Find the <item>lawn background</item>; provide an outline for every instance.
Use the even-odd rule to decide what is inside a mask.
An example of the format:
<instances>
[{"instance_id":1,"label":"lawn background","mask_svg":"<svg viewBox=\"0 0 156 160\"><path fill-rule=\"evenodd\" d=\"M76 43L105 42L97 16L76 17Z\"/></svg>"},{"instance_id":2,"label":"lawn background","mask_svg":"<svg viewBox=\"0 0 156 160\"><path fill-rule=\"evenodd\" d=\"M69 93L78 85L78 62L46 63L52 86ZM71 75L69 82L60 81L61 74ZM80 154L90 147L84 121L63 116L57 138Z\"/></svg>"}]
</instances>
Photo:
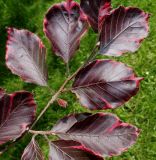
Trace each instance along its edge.
<instances>
[{"instance_id":1,"label":"lawn background","mask_svg":"<svg viewBox=\"0 0 156 160\"><path fill-rule=\"evenodd\" d=\"M156 160L156 2L153 0L112 0L113 6L114 7L121 5L138 7L151 14L150 27L150 33L148 38L143 43L140 49L134 54L126 54L120 58L116 58L116 60L123 62L134 68L135 72L140 76L145 78L141 84L141 88L139 94L133 98L127 103L124 106L113 111L105 111L117 114L123 121L131 123L142 129L141 134L136 144L127 152L118 157L110 158L110 160ZM6 68L5 61L6 26L7 27L25 28L37 34L43 41L47 48L47 60L49 75L49 85L55 92L63 82L65 78L65 74L66 70L62 60L51 53L51 49L48 41L43 32L43 27L42 27L44 15L48 8L53 4L61 0L0 0L0 86L5 88L8 93L20 90L26 90L32 92L38 105L37 112L38 114L47 103L51 96L49 89L31 84L27 84L21 81L16 75L12 75L10 71ZM74 95L69 93L61 96L68 101L69 105L67 109L60 108L56 103L53 104L35 127L36 130L50 130L57 120L67 114L72 113L86 111L84 108L79 105ZM80 49L70 63L71 71L72 73L79 66L82 64L91 51L95 43L96 38L96 34L90 29L82 41ZM0 156L0 160L19 160L22 153L25 147L28 143L31 137L28 135L13 146L9 148L7 152ZM48 149L46 141L42 137L38 136L38 138L40 145L47 157L48 153ZM106 58L108 57L99 56L99 58Z\"/></svg>"}]
</instances>

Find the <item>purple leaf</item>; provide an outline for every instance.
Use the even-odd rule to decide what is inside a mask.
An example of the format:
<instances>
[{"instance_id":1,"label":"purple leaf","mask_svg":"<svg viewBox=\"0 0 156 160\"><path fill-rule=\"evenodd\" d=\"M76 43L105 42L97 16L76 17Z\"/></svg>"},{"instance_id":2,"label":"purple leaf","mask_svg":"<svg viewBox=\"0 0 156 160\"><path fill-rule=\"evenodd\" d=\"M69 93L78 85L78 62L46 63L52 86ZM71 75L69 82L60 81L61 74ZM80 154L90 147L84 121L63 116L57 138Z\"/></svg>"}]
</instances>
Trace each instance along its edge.
<instances>
[{"instance_id":1,"label":"purple leaf","mask_svg":"<svg viewBox=\"0 0 156 160\"><path fill-rule=\"evenodd\" d=\"M84 113L80 114L77 114L69 115L59 120L55 126L53 127L52 131L55 132L59 132L57 131L61 132L65 132L71 128L76 122L79 122L85 119L91 115L90 113Z\"/></svg>"},{"instance_id":2,"label":"purple leaf","mask_svg":"<svg viewBox=\"0 0 156 160\"><path fill-rule=\"evenodd\" d=\"M88 18L88 20L91 26L95 32L98 32L99 24L97 23L101 23L101 22L103 19L105 15L109 14L109 13L111 9L111 0L81 0L81 4L80 4L83 11L84 11Z\"/></svg>"},{"instance_id":3,"label":"purple leaf","mask_svg":"<svg viewBox=\"0 0 156 160\"><path fill-rule=\"evenodd\" d=\"M121 122L117 116L110 114L98 113L96 114L88 117L81 121L75 123L72 127L67 130L62 132L62 130L57 130L56 134L61 138L65 140L73 140L81 143L86 148L93 151L96 155L105 156L103 157L110 156L119 155L124 151L125 151L136 142L137 138L139 134L139 130L136 127L126 123ZM66 127L62 125L63 128L68 128L68 123Z\"/></svg>"},{"instance_id":4,"label":"purple leaf","mask_svg":"<svg viewBox=\"0 0 156 160\"><path fill-rule=\"evenodd\" d=\"M100 54L102 54L112 56L119 56L126 52L134 52L139 48L142 41L145 37L147 37L149 29L148 22L149 18L149 14L148 14L137 8L128 7L130 8L119 7L119 8L112 11L111 14L106 16L104 21L102 25L102 29L100 35Z\"/></svg>"},{"instance_id":5,"label":"purple leaf","mask_svg":"<svg viewBox=\"0 0 156 160\"><path fill-rule=\"evenodd\" d=\"M44 22L44 31L46 35L49 39L52 45L54 51L56 55L60 56L65 62L66 64L72 58L75 53L75 51L79 48L80 40L83 35L87 30L88 25L87 20L80 8L79 4L71 0L67 0L67 2L56 4L49 9L45 17Z\"/></svg>"},{"instance_id":6,"label":"purple leaf","mask_svg":"<svg viewBox=\"0 0 156 160\"><path fill-rule=\"evenodd\" d=\"M5 92L1 87L0 90L0 99L5 93Z\"/></svg>"},{"instance_id":7,"label":"purple leaf","mask_svg":"<svg viewBox=\"0 0 156 160\"><path fill-rule=\"evenodd\" d=\"M22 92L16 92L12 94L8 95L9 94L4 93L4 95L0 97L0 140L0 145L1 145L9 141L15 140L18 138L27 130L34 120L35 116L36 109L36 105L34 101L33 96L31 93L24 91L20 91Z\"/></svg>"},{"instance_id":8,"label":"purple leaf","mask_svg":"<svg viewBox=\"0 0 156 160\"><path fill-rule=\"evenodd\" d=\"M44 157L42 152L38 144L35 139L35 137L33 137L31 141L25 149L23 154L21 160L44 160Z\"/></svg>"},{"instance_id":9,"label":"purple leaf","mask_svg":"<svg viewBox=\"0 0 156 160\"><path fill-rule=\"evenodd\" d=\"M70 141L58 140L59 141L54 141L50 143L50 149L49 160L103 160L103 158L99 156L96 155L82 146L80 143L74 141Z\"/></svg>"},{"instance_id":10,"label":"purple leaf","mask_svg":"<svg viewBox=\"0 0 156 160\"><path fill-rule=\"evenodd\" d=\"M97 60L95 61L94 61L84 68L80 70L78 74L76 75L72 90L76 94L79 99L81 104L87 108L94 110L99 109L97 110L104 109L113 109L118 107L125 103L127 101L138 92L139 88L140 81L143 79L136 77L132 69L126 66L125 64L118 62L110 60Z\"/></svg>"},{"instance_id":11,"label":"purple leaf","mask_svg":"<svg viewBox=\"0 0 156 160\"><path fill-rule=\"evenodd\" d=\"M26 30L19 30L12 28L8 28L8 37L6 55L6 63L9 69L15 74L21 77L24 81L34 83L43 86L47 86L47 70L45 62L45 58L46 50L43 44L39 38L34 34Z\"/></svg>"}]
</instances>

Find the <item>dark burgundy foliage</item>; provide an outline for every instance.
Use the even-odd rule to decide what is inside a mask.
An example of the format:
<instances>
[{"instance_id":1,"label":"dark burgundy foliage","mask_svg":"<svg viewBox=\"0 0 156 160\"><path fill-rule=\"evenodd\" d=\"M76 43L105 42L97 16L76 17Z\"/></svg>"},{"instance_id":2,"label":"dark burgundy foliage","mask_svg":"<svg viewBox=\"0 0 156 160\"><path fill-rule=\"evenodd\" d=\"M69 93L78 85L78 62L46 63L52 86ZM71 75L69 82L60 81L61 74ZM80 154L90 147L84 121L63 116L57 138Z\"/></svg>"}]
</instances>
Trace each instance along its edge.
<instances>
[{"instance_id":1,"label":"dark burgundy foliage","mask_svg":"<svg viewBox=\"0 0 156 160\"><path fill-rule=\"evenodd\" d=\"M53 6L49 9L45 17L44 22L44 31L46 35L49 39L52 45L55 54L63 58L64 62L67 63L72 58L75 53L75 51L79 48L80 40L83 35L87 30L88 25L86 16L83 13L80 8L79 4L71 0L67 0L67 2L60 3Z\"/></svg>"},{"instance_id":2,"label":"dark burgundy foliage","mask_svg":"<svg viewBox=\"0 0 156 160\"><path fill-rule=\"evenodd\" d=\"M51 142L50 147L50 149L49 160L103 160L103 158L94 154L88 150L83 147L80 143L70 140L71 141L57 140L59 141L55 141Z\"/></svg>"},{"instance_id":3,"label":"dark burgundy foliage","mask_svg":"<svg viewBox=\"0 0 156 160\"><path fill-rule=\"evenodd\" d=\"M104 157L108 156L119 155L124 151L126 150L135 143L139 134L139 130L136 127L126 123L124 123L117 117L111 114L100 113L96 113L98 114L91 115L87 117L80 121L74 122L76 123L72 125L72 128L70 123L66 123L66 124L61 121L60 125L58 122L57 126L59 126L60 130L57 129L56 135L57 133L60 138L61 138L65 140L73 140L81 143L86 148L93 151L96 155L104 156ZM68 117L71 119L71 118L75 119L75 115L72 115ZM79 118L81 115L80 113Z\"/></svg>"},{"instance_id":4,"label":"dark burgundy foliage","mask_svg":"<svg viewBox=\"0 0 156 160\"><path fill-rule=\"evenodd\" d=\"M19 30L12 28L8 28L8 37L6 55L6 63L9 69L15 74L20 76L24 81L34 83L42 86L46 86L47 84L47 70L45 62L45 58L46 50L43 44L39 38L34 34L26 30Z\"/></svg>"},{"instance_id":5,"label":"dark burgundy foliage","mask_svg":"<svg viewBox=\"0 0 156 160\"><path fill-rule=\"evenodd\" d=\"M98 33L98 42L85 63L77 71L67 78L60 88L52 97L45 107L41 112L35 122L36 108L36 104L32 94L25 91L21 91L10 94L8 94L0 87L0 145L18 140L24 133L28 133L34 134L31 141L25 149L20 160L45 160L43 154L35 138L39 134L43 135L49 143L50 150L49 155L49 160L103 160L103 157L109 157L119 155L133 145L139 136L140 130L134 126L127 123L122 122L119 118L112 114L108 113L98 113L94 114L88 113L71 114L59 120L54 126L51 131L41 131L29 130L29 126L33 127L53 102L57 101L59 106L66 108L69 103L65 100L58 98L63 91L70 90L66 86L75 77L74 83L71 88L71 91L76 94L81 104L88 109L93 110L114 109L126 103L129 99L137 94L142 78L137 77L132 69L124 64L113 60L93 60L97 54L112 56L119 56L127 52L135 52L139 47L144 38L147 37L149 29L149 14L137 8L129 7L120 7L113 10L111 4L111 0L80 0L80 4L72 0L66 0L65 2L59 3L52 6L47 12L44 19L44 32L50 41L53 50L56 55L61 57L65 63L69 66L68 62L74 55L79 48L81 39L88 29L88 21L94 31ZM46 49L41 40L34 34L27 30L20 30L13 28L8 28L8 38L6 46L6 65L13 73L21 77L24 81L37 84L41 86L47 86L48 75L46 63ZM60 139L56 141L50 141L46 135L54 135L59 137Z\"/></svg>"},{"instance_id":6,"label":"dark burgundy foliage","mask_svg":"<svg viewBox=\"0 0 156 160\"><path fill-rule=\"evenodd\" d=\"M93 114L87 113L82 113L80 114L75 114L69 115L59 120L55 126L53 127L52 131L57 133L58 132L65 132L71 128L76 122L79 122L85 119L91 115Z\"/></svg>"},{"instance_id":7,"label":"dark burgundy foliage","mask_svg":"<svg viewBox=\"0 0 156 160\"><path fill-rule=\"evenodd\" d=\"M5 92L1 87L0 90L0 99L5 93Z\"/></svg>"},{"instance_id":8,"label":"dark burgundy foliage","mask_svg":"<svg viewBox=\"0 0 156 160\"><path fill-rule=\"evenodd\" d=\"M27 130L34 120L35 116L36 109L36 105L34 101L33 96L31 93L24 91L20 91L22 92L16 92L10 95L3 92L0 96L0 145L1 145L9 141L15 140L18 138Z\"/></svg>"},{"instance_id":9,"label":"dark burgundy foliage","mask_svg":"<svg viewBox=\"0 0 156 160\"><path fill-rule=\"evenodd\" d=\"M25 149L23 154L21 158L21 160L44 160L44 157L40 148L38 144L35 139L35 137L33 137L31 141Z\"/></svg>"},{"instance_id":10,"label":"dark burgundy foliage","mask_svg":"<svg viewBox=\"0 0 156 160\"><path fill-rule=\"evenodd\" d=\"M133 8L131 7L127 8L123 7L119 7L119 8L112 11L111 14L106 16L104 21L102 25L102 29L100 35L100 54L102 54L112 56L119 56L126 52L134 52L139 48L140 44L145 37L147 37L149 28L148 26L149 14L148 14L137 8Z\"/></svg>"},{"instance_id":11,"label":"dark burgundy foliage","mask_svg":"<svg viewBox=\"0 0 156 160\"><path fill-rule=\"evenodd\" d=\"M111 7L111 0L81 0L81 3L80 4L82 9L85 13L87 16L89 22L91 26L95 32L98 32L98 29L100 24L104 19L104 17L110 13Z\"/></svg>"},{"instance_id":12,"label":"dark burgundy foliage","mask_svg":"<svg viewBox=\"0 0 156 160\"><path fill-rule=\"evenodd\" d=\"M125 103L127 101L138 92L139 86L141 79L141 78L136 77L132 69L126 66L125 64L118 62L110 60L96 60L91 63L80 71L77 75L74 82L72 90L76 94L79 99L81 104L86 107L92 110L101 109L113 109L118 107Z\"/></svg>"}]
</instances>

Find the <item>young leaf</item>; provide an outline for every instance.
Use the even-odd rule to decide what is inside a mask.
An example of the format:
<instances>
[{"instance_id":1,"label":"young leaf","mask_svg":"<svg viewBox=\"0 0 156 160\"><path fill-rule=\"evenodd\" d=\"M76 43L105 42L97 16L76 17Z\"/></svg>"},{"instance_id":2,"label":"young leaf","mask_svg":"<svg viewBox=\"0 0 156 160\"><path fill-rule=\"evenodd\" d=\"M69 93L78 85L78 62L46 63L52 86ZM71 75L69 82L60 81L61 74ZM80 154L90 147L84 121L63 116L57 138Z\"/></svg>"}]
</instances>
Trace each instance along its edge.
<instances>
[{"instance_id":1,"label":"young leaf","mask_svg":"<svg viewBox=\"0 0 156 160\"><path fill-rule=\"evenodd\" d=\"M79 98L81 104L86 107L92 110L99 109L113 109L118 107L125 103L127 101L138 92L140 82L141 78L136 77L132 69L126 66L125 64L118 62L110 60L97 60L95 61L94 61L84 68L80 70L78 74L76 75L75 80L73 84L72 90Z\"/></svg>"},{"instance_id":2,"label":"young leaf","mask_svg":"<svg viewBox=\"0 0 156 160\"><path fill-rule=\"evenodd\" d=\"M28 128L32 123L34 121L36 109L36 105L34 101L33 96L31 93L24 91L20 91L22 92L16 92L12 94L8 95L9 94L4 93L4 95L0 97L0 140L0 145L12 140L15 140L21 136Z\"/></svg>"},{"instance_id":3,"label":"young leaf","mask_svg":"<svg viewBox=\"0 0 156 160\"><path fill-rule=\"evenodd\" d=\"M44 160L44 157L42 152L36 140L35 139L34 135L31 141L25 149L23 154L21 158L21 160Z\"/></svg>"},{"instance_id":4,"label":"young leaf","mask_svg":"<svg viewBox=\"0 0 156 160\"><path fill-rule=\"evenodd\" d=\"M47 84L47 70L45 62L45 58L46 50L43 44L39 38L34 34L26 30L18 30L14 28L8 28L8 37L6 55L6 63L9 69L15 74L21 77L24 81L34 83L42 86L46 86Z\"/></svg>"},{"instance_id":5,"label":"young leaf","mask_svg":"<svg viewBox=\"0 0 156 160\"><path fill-rule=\"evenodd\" d=\"M148 23L149 18L149 14L148 14L137 8L128 7L130 8L128 8L120 7L111 12L111 14L106 16L104 21L102 25L102 28L100 36L100 54L102 54L112 56L119 56L126 52L134 52L139 48L140 44L145 37L147 37L149 28Z\"/></svg>"},{"instance_id":6,"label":"young leaf","mask_svg":"<svg viewBox=\"0 0 156 160\"><path fill-rule=\"evenodd\" d=\"M88 18L88 20L91 26L95 32L98 32L99 24L97 23L101 23L101 21L105 15L109 14L109 13L111 9L111 0L81 0L81 3L80 4L83 11L84 11Z\"/></svg>"},{"instance_id":7,"label":"young leaf","mask_svg":"<svg viewBox=\"0 0 156 160\"><path fill-rule=\"evenodd\" d=\"M87 19L84 15L80 8L79 4L71 0L67 0L67 2L60 3L53 6L49 9L45 17L44 22L44 31L46 35L49 39L52 45L54 51L56 55L60 56L64 61L66 64L70 60L75 53L75 51L79 48L80 40L83 35L86 31L88 26Z\"/></svg>"},{"instance_id":8,"label":"young leaf","mask_svg":"<svg viewBox=\"0 0 156 160\"><path fill-rule=\"evenodd\" d=\"M68 106L68 102L64 100L59 98L58 100L57 98L57 102L60 107L66 108Z\"/></svg>"},{"instance_id":9,"label":"young leaf","mask_svg":"<svg viewBox=\"0 0 156 160\"><path fill-rule=\"evenodd\" d=\"M124 151L126 150L135 143L139 134L139 130L136 127L126 123L121 122L118 117L114 116L116 115L102 113L98 113L96 114L88 117L81 121L75 123L72 127L65 131L60 130L57 130L56 134L61 138L65 140L73 140L81 143L86 148L93 151L96 155L104 156L104 157L108 156L119 155ZM68 123L67 126L61 126L67 128L68 128Z\"/></svg>"},{"instance_id":10,"label":"young leaf","mask_svg":"<svg viewBox=\"0 0 156 160\"><path fill-rule=\"evenodd\" d=\"M96 155L85 148L79 143L71 140L70 141L58 140L59 141L55 141L51 142L50 147L50 149L49 160L103 160L103 158L99 156Z\"/></svg>"}]
</instances>

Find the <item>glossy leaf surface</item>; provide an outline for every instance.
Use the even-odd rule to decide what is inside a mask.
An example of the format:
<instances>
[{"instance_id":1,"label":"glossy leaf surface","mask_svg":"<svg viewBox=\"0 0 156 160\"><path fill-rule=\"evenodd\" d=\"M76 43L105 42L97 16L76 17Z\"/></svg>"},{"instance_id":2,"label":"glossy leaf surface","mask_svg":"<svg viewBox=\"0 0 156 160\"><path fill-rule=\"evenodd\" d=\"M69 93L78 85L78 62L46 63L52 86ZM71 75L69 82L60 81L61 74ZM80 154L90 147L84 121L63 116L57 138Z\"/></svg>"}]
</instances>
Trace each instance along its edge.
<instances>
[{"instance_id":1,"label":"glossy leaf surface","mask_svg":"<svg viewBox=\"0 0 156 160\"><path fill-rule=\"evenodd\" d=\"M50 148L49 160L103 160L103 158L95 155L91 152L90 152L83 147L80 143L73 141L69 141L60 140L52 142L51 141Z\"/></svg>"},{"instance_id":2,"label":"glossy leaf surface","mask_svg":"<svg viewBox=\"0 0 156 160\"><path fill-rule=\"evenodd\" d=\"M90 116L89 116L83 120L75 123L72 127L65 131L60 130L57 130L59 137L65 140L73 140L79 142L87 148L91 150L96 154L103 156L108 156L119 155L124 151L126 150L135 143L137 138L139 134L139 130L135 127L129 124L121 122L117 117L111 114L97 113L97 114ZM68 127L68 123L66 127L67 129ZM63 128L66 126L62 126Z\"/></svg>"},{"instance_id":3,"label":"glossy leaf surface","mask_svg":"<svg viewBox=\"0 0 156 160\"><path fill-rule=\"evenodd\" d=\"M34 137L33 137L31 141L25 149L23 154L21 160L44 160L44 157L38 143L37 142Z\"/></svg>"},{"instance_id":4,"label":"glossy leaf surface","mask_svg":"<svg viewBox=\"0 0 156 160\"><path fill-rule=\"evenodd\" d=\"M132 96L136 95L137 91L138 91L141 78L136 77L132 69L126 66L125 64L110 60L98 60L94 61L84 68L80 70L80 71L75 78L73 85L72 91L76 94L79 99L81 104L86 107L92 110L99 109L97 110L103 109L107 109L116 108L120 106L130 99Z\"/></svg>"},{"instance_id":5,"label":"glossy leaf surface","mask_svg":"<svg viewBox=\"0 0 156 160\"><path fill-rule=\"evenodd\" d=\"M82 12L78 3L74 2L71 0L67 0L67 2L60 3L53 6L49 9L45 17L44 24L44 31L46 35L49 39L52 45L54 51L56 55L60 56L64 61L66 64L72 58L75 53L75 51L79 48L80 40L83 35L86 31L88 26L87 19Z\"/></svg>"},{"instance_id":6,"label":"glossy leaf surface","mask_svg":"<svg viewBox=\"0 0 156 160\"><path fill-rule=\"evenodd\" d=\"M45 62L45 58L46 50L43 44L39 38L34 34L26 30L19 30L12 28L8 28L8 37L6 55L6 63L8 67L12 72L13 73L21 77L24 81L34 83L42 86L46 86L47 84L47 70Z\"/></svg>"},{"instance_id":7,"label":"glossy leaf surface","mask_svg":"<svg viewBox=\"0 0 156 160\"><path fill-rule=\"evenodd\" d=\"M111 9L111 0L81 0L81 7L87 16L88 18L88 20L91 26L95 32L98 32L99 24L97 23L101 23L101 21L105 15L109 14L109 13Z\"/></svg>"},{"instance_id":8,"label":"glossy leaf surface","mask_svg":"<svg viewBox=\"0 0 156 160\"><path fill-rule=\"evenodd\" d=\"M8 95L9 94L4 93L4 95L0 97L0 145L1 145L9 141L15 140L18 138L27 130L34 120L35 116L36 109L36 105L34 101L33 96L31 93L23 91L19 92L16 92L12 94Z\"/></svg>"},{"instance_id":9,"label":"glossy leaf surface","mask_svg":"<svg viewBox=\"0 0 156 160\"><path fill-rule=\"evenodd\" d=\"M137 8L128 7L130 8L128 8L120 7L111 12L111 14L106 17L105 20L102 25L102 28L100 36L100 54L102 54L112 56L119 56L126 52L135 52L139 47L142 41L146 36L147 38L149 28L148 24L149 14L148 14Z\"/></svg>"}]
</instances>

